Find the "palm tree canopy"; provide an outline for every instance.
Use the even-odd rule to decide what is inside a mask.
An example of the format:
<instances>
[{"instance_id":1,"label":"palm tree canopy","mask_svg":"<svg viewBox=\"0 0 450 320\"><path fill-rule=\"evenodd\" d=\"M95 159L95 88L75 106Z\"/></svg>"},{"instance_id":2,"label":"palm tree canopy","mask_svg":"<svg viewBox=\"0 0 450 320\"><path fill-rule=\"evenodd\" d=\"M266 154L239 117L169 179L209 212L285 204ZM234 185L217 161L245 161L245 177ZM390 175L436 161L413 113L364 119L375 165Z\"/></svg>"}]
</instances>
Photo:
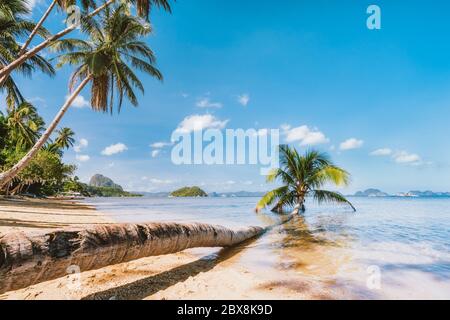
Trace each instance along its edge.
<instances>
[{"instance_id":1,"label":"palm tree canopy","mask_svg":"<svg viewBox=\"0 0 450 320\"><path fill-rule=\"evenodd\" d=\"M22 17L30 13L28 6L23 0L2 0L0 4L0 68L7 65L16 59L21 49L21 45L17 41L17 39L24 38L34 30L36 24ZM54 69L41 55L35 55L19 66L16 70L20 75L30 77L33 72L37 70L49 75L54 75ZM0 85L0 92L6 91L8 108L10 109L25 101L12 76L8 76L4 82ZM37 34L43 37L49 36L49 32L45 28L41 27L37 29Z\"/></svg>"},{"instance_id":2,"label":"palm tree canopy","mask_svg":"<svg viewBox=\"0 0 450 320\"><path fill-rule=\"evenodd\" d=\"M25 150L31 147L36 141L42 132L44 125L43 119L39 116L35 107L29 103L25 102L7 114L6 123L9 129L10 141L14 143L17 149Z\"/></svg>"},{"instance_id":3,"label":"palm tree canopy","mask_svg":"<svg viewBox=\"0 0 450 320\"><path fill-rule=\"evenodd\" d=\"M56 0L57 3L60 9L66 10L69 7L77 4L77 0ZM90 8L96 8L96 4L95 0L80 0L79 3L80 5L81 3L81 7L86 10Z\"/></svg>"},{"instance_id":4,"label":"palm tree canopy","mask_svg":"<svg viewBox=\"0 0 450 320\"><path fill-rule=\"evenodd\" d=\"M58 135L54 143L58 148L63 149L67 149L73 146L75 142L74 138L75 134L73 130L69 128L65 127L57 131L57 135Z\"/></svg>"},{"instance_id":5,"label":"palm tree canopy","mask_svg":"<svg viewBox=\"0 0 450 320\"><path fill-rule=\"evenodd\" d=\"M0 19L6 19L4 18L12 19L19 15L23 15L31 13L30 12L29 5L23 0L2 0L0 3Z\"/></svg>"},{"instance_id":6,"label":"palm tree canopy","mask_svg":"<svg viewBox=\"0 0 450 320\"><path fill-rule=\"evenodd\" d=\"M91 78L91 105L94 110L112 113L114 105L115 95L118 100L117 104L119 112L122 105L124 96L135 106L139 105L134 90L136 88L143 93L144 89L143 85L132 69L136 69L152 76L160 80L164 79L159 70L155 67L156 59L151 49L139 38L150 33L151 29L150 25L142 22L139 18L129 15L124 4L111 9L107 7L97 20L90 18L83 21L83 30L89 37L89 41L74 39L66 39L57 41L52 45L52 49L58 52L65 52L57 57L59 67L67 64L77 66L68 86L71 92L77 83L87 78Z\"/></svg>"},{"instance_id":7,"label":"palm tree canopy","mask_svg":"<svg viewBox=\"0 0 450 320\"><path fill-rule=\"evenodd\" d=\"M267 177L267 182L272 182L279 179L284 185L267 193L266 193L257 204L257 210L261 209L267 206L275 204L275 209L279 211L284 207L293 207L296 205L303 205L304 200L307 196L311 196L319 203L329 202L336 203L345 203L349 205L356 211L352 204L340 193L325 190L321 189L327 184L333 184L337 186L348 185L350 177L349 173L335 165L331 160L327 154L312 150L306 151L304 155L300 155L295 148L291 148L283 144L280 148L280 168L273 170Z\"/></svg>"},{"instance_id":8,"label":"palm tree canopy","mask_svg":"<svg viewBox=\"0 0 450 320\"><path fill-rule=\"evenodd\" d=\"M144 18L148 21L152 6L153 7L156 7L161 8L165 10L170 13L171 13L171 9L170 2L167 0L128 0L131 4L135 5L137 13L139 16Z\"/></svg>"}]
</instances>

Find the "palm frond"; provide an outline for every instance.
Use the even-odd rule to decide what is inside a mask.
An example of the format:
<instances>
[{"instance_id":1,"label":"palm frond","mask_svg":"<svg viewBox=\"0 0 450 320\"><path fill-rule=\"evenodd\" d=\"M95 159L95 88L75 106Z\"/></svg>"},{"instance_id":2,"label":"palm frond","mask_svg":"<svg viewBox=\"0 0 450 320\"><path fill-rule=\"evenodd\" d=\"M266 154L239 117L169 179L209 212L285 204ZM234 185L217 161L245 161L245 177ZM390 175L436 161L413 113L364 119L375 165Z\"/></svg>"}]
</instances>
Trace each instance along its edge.
<instances>
[{"instance_id":1,"label":"palm frond","mask_svg":"<svg viewBox=\"0 0 450 320\"><path fill-rule=\"evenodd\" d=\"M301 156L295 148L291 148L287 145L280 145L280 168L272 170L266 178L267 182L273 182L277 180L283 184L283 190L279 188L267 193L258 204L258 208L276 202L275 209L280 209L288 206L293 207L296 205L303 205L306 196L309 194L313 195L318 202L344 202L349 204L354 209L353 205L340 194L333 192L320 189L328 183L332 183L336 185L348 185L350 178L349 173L333 164L328 155L314 150L308 150ZM278 192L284 191L282 195Z\"/></svg>"},{"instance_id":2,"label":"palm frond","mask_svg":"<svg viewBox=\"0 0 450 320\"><path fill-rule=\"evenodd\" d=\"M287 194L289 190L287 186L283 186L268 192L261 198L256 207L257 211L262 209L273 204L273 203Z\"/></svg>"},{"instance_id":3,"label":"palm frond","mask_svg":"<svg viewBox=\"0 0 450 320\"><path fill-rule=\"evenodd\" d=\"M351 204L351 202L346 199L342 194L335 192L323 190L313 190L312 193L313 197L319 204L324 203L340 203L347 204L355 211L356 211L355 207Z\"/></svg>"},{"instance_id":4,"label":"palm frond","mask_svg":"<svg viewBox=\"0 0 450 320\"><path fill-rule=\"evenodd\" d=\"M69 83L69 87L72 91L75 84L88 76L92 76L91 95L91 106L95 111L112 112L116 103L119 113L125 96L133 106L138 106L138 98L135 92L136 89L144 94L144 86L135 71L140 71L161 81L163 77L161 73L155 66L156 59L151 49L139 39L151 31L140 19L129 15L125 4L105 8L98 19L86 18L82 24L82 29L89 37L89 41L66 39L54 42L52 49L58 53L65 52L57 57L58 61L57 68L67 64L77 66ZM118 98L114 100L114 95Z\"/></svg>"}]
</instances>

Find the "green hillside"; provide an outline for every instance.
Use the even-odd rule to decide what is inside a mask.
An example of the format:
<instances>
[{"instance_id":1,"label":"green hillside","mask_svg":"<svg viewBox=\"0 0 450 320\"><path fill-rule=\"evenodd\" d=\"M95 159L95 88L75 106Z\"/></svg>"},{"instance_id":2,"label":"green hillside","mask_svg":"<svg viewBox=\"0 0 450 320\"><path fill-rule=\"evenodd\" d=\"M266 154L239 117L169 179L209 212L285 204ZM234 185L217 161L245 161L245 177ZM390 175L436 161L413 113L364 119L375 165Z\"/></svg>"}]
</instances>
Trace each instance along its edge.
<instances>
[{"instance_id":1,"label":"green hillside","mask_svg":"<svg viewBox=\"0 0 450 320\"><path fill-rule=\"evenodd\" d=\"M196 186L192 186L194 187L184 187L174 191L171 194L170 192L170 196L177 197L206 197L208 196L207 193L200 188Z\"/></svg>"}]
</instances>

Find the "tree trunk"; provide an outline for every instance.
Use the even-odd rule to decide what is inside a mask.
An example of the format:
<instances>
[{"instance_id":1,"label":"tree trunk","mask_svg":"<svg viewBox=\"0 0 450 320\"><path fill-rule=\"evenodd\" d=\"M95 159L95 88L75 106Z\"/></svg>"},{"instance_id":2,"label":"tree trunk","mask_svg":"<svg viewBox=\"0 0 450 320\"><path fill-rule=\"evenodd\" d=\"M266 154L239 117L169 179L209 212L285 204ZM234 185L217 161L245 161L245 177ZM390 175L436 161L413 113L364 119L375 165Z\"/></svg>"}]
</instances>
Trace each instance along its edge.
<instances>
[{"instance_id":1,"label":"tree trunk","mask_svg":"<svg viewBox=\"0 0 450 320\"><path fill-rule=\"evenodd\" d=\"M69 266L73 266L82 271L92 270L145 257L168 254L178 252L188 248L201 247L221 247L232 246L262 233L264 229L260 227L249 227L234 231L223 227L196 223L189 224L167 223L151 223L147 224L118 224L102 225L82 230L64 230L52 232L44 235L31 237L22 232L8 234L0 238L0 293L26 287L37 283L54 279L67 275Z\"/></svg>"},{"instance_id":2,"label":"tree trunk","mask_svg":"<svg viewBox=\"0 0 450 320\"><path fill-rule=\"evenodd\" d=\"M58 113L50 125L43 134L37 141L33 147L28 152L19 162L10 169L0 174L0 189L4 188L23 168L25 168L32 159L41 148L47 141L54 130L57 126L64 115L74 100L90 80L92 78L89 76L85 78L67 100Z\"/></svg>"},{"instance_id":3,"label":"tree trunk","mask_svg":"<svg viewBox=\"0 0 450 320\"><path fill-rule=\"evenodd\" d=\"M43 24L53 9L57 2L56 0L53 0L49 7L48 7L46 11L28 37L26 41L21 48L21 49L18 56L22 56L25 52L31 42L36 34ZM2 86L7 79L11 73L11 72L12 71L8 72L4 75L0 77L0 87Z\"/></svg>"},{"instance_id":4,"label":"tree trunk","mask_svg":"<svg viewBox=\"0 0 450 320\"><path fill-rule=\"evenodd\" d=\"M68 275L70 269L75 269L81 272L96 269L145 257L175 253L189 248L202 247L230 247L262 234L271 228L291 220L298 213L294 212L283 217L279 223L265 228L254 226L237 229L229 229L221 226L198 223L183 224L179 223L108 224L100 225L79 229L68 229L56 231L45 234L30 236L23 232L15 232L0 236L0 294L7 291L16 290L38 283L51 280Z\"/></svg>"},{"instance_id":5,"label":"tree trunk","mask_svg":"<svg viewBox=\"0 0 450 320\"><path fill-rule=\"evenodd\" d=\"M76 24L65 29L50 37L33 48L20 56L15 60L0 70L0 77L1 81L4 81L12 71L22 64L28 59L34 56L39 52L50 45L54 41L59 39L76 29ZM104 3L104 4L93 11L87 17L93 17L106 7L115 2L117 0L109 0L109 1Z\"/></svg>"},{"instance_id":6,"label":"tree trunk","mask_svg":"<svg viewBox=\"0 0 450 320\"><path fill-rule=\"evenodd\" d=\"M42 26L45 21L57 3L57 0L53 0L51 4L49 6L46 11L43 15L30 34L26 41L21 48L19 55L19 56L23 54L30 44L34 37Z\"/></svg>"}]
</instances>

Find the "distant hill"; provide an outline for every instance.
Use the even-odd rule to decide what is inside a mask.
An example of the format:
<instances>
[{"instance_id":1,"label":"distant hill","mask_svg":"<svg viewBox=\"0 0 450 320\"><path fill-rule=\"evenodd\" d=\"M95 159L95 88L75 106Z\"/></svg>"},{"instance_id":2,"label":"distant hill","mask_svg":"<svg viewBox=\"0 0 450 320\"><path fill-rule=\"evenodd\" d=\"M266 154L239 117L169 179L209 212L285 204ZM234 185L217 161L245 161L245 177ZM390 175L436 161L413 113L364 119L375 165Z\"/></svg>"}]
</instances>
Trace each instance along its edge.
<instances>
[{"instance_id":1,"label":"distant hill","mask_svg":"<svg viewBox=\"0 0 450 320\"><path fill-rule=\"evenodd\" d=\"M239 191L237 192L227 192L221 193L213 192L208 195L211 197L261 197L266 193L264 192L255 192L243 191Z\"/></svg>"},{"instance_id":2,"label":"distant hill","mask_svg":"<svg viewBox=\"0 0 450 320\"><path fill-rule=\"evenodd\" d=\"M114 183L113 180L107 177L100 174L94 174L96 175L92 176L89 182L89 186L98 187L104 187L117 189L123 191L123 188L119 185Z\"/></svg>"},{"instance_id":3,"label":"distant hill","mask_svg":"<svg viewBox=\"0 0 450 320\"><path fill-rule=\"evenodd\" d=\"M194 187L184 187L174 191L170 193L170 196L175 197L207 197L208 195L207 193L200 188L196 186L192 186Z\"/></svg>"},{"instance_id":4,"label":"distant hill","mask_svg":"<svg viewBox=\"0 0 450 320\"><path fill-rule=\"evenodd\" d=\"M170 192L146 192L136 191L138 192L133 192L139 194L145 197L156 198L167 198L170 194Z\"/></svg>"},{"instance_id":5,"label":"distant hill","mask_svg":"<svg viewBox=\"0 0 450 320\"><path fill-rule=\"evenodd\" d=\"M354 194L354 196L361 197L414 197L418 198L418 197L422 198L431 197L450 197L450 192L444 192L422 191L417 191L401 192L391 195L380 190L371 188L364 191L359 191Z\"/></svg>"},{"instance_id":6,"label":"distant hill","mask_svg":"<svg viewBox=\"0 0 450 320\"><path fill-rule=\"evenodd\" d=\"M397 194L397 196L408 197L450 197L450 192L442 192L424 191L410 191L406 193L401 193Z\"/></svg>"},{"instance_id":7,"label":"distant hill","mask_svg":"<svg viewBox=\"0 0 450 320\"><path fill-rule=\"evenodd\" d=\"M95 197L138 197L142 195L140 194L124 191L121 186L113 182L113 180L107 177L100 174L96 174L90 178L89 184L85 184L77 182L72 182L72 185L69 184L65 189L65 191L76 191L86 196Z\"/></svg>"},{"instance_id":8,"label":"distant hill","mask_svg":"<svg viewBox=\"0 0 450 320\"><path fill-rule=\"evenodd\" d=\"M262 192L240 191L236 192L212 192L207 195L210 197L261 197L266 193ZM140 194L145 197L156 198L164 198L169 196L171 192L143 192L139 191L134 193Z\"/></svg>"},{"instance_id":9,"label":"distant hill","mask_svg":"<svg viewBox=\"0 0 450 320\"><path fill-rule=\"evenodd\" d=\"M364 191L360 191L356 192L354 196L363 197L385 197L390 195L377 189L375 189L371 188Z\"/></svg>"}]
</instances>

